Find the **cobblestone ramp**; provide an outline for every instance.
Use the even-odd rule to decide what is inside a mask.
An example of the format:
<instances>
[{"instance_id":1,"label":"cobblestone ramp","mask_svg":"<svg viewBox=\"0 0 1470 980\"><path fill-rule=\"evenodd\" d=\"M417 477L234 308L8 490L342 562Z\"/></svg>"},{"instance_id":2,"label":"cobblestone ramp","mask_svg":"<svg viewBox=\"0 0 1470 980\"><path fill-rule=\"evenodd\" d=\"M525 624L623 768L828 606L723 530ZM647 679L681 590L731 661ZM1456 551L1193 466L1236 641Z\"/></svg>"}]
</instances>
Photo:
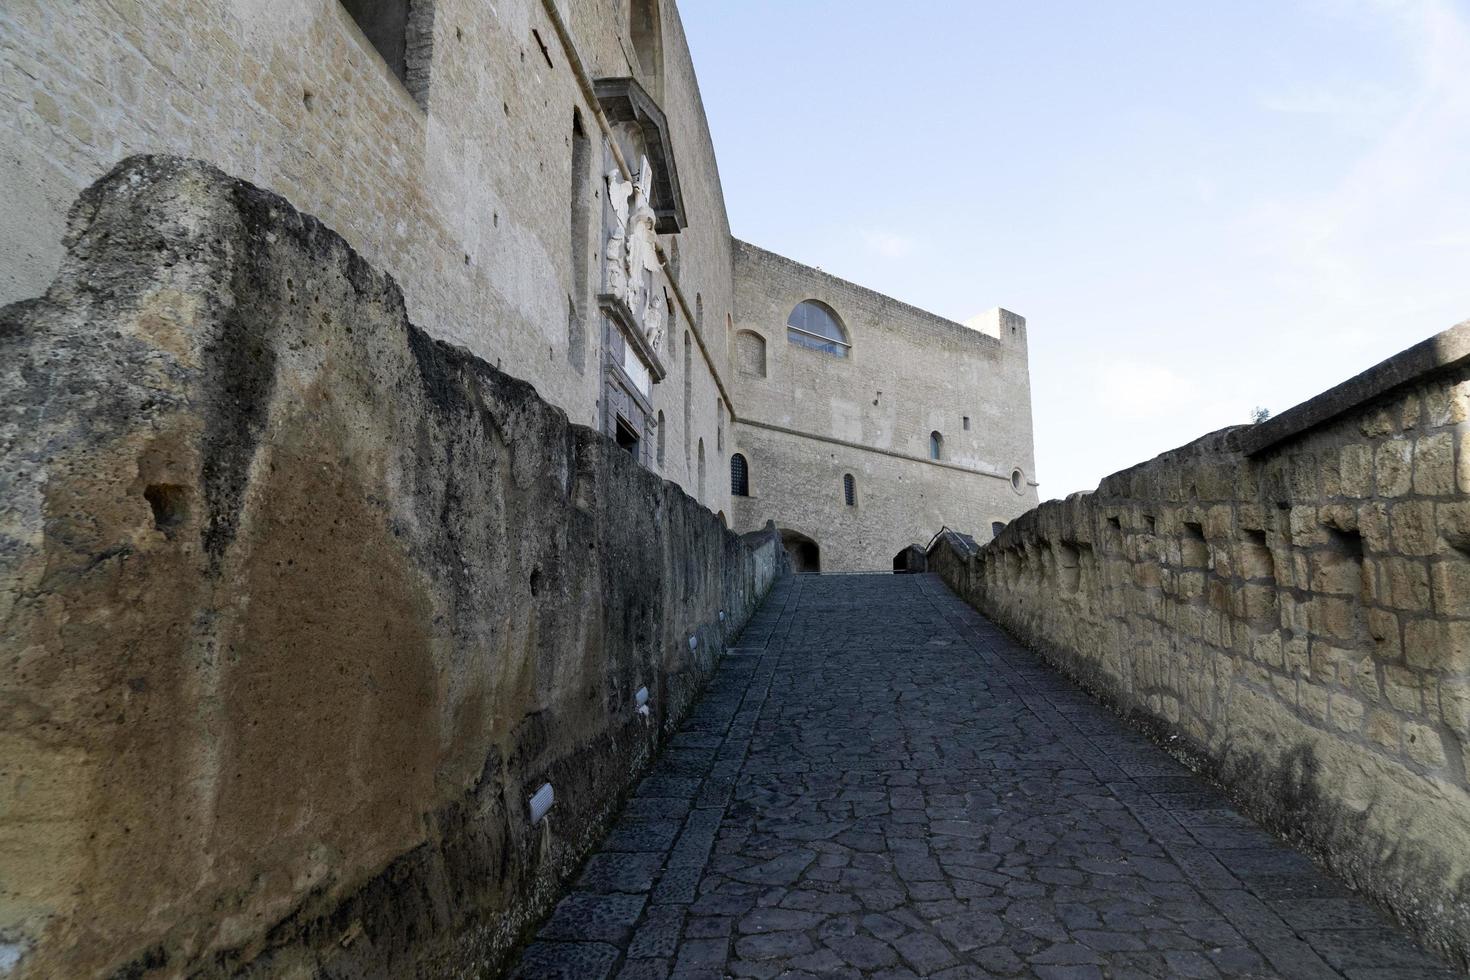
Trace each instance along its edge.
<instances>
[{"instance_id":1,"label":"cobblestone ramp","mask_svg":"<svg viewBox=\"0 0 1470 980\"><path fill-rule=\"evenodd\" d=\"M1367 904L1232 809L1226 800L959 601L932 575L788 578L771 593L701 701L513 972L517 978L912 977L1273 977L1367 980L1458 976Z\"/></svg>"}]
</instances>

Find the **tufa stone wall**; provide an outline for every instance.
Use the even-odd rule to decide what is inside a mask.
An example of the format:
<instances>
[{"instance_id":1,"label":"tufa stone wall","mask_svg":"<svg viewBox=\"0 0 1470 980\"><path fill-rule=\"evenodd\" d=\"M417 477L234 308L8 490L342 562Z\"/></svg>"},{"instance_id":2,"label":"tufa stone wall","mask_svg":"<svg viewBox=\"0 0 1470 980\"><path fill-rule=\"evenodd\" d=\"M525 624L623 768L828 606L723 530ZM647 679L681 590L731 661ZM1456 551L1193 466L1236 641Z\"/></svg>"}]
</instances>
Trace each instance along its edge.
<instances>
[{"instance_id":1,"label":"tufa stone wall","mask_svg":"<svg viewBox=\"0 0 1470 980\"><path fill-rule=\"evenodd\" d=\"M397 284L359 258L337 234L270 194L194 161L131 158L83 195L73 212L61 272L46 295L0 312L0 887L0 958L11 976L436 975L491 969L542 912L707 676L781 567L774 531L736 539L707 509L538 397L535 390L410 325ZM558 801L545 824L530 825L526 799L549 780ZM650 688L652 720L635 713L635 691Z\"/></svg>"},{"instance_id":2,"label":"tufa stone wall","mask_svg":"<svg viewBox=\"0 0 1470 980\"><path fill-rule=\"evenodd\" d=\"M1374 896L1463 963L1470 947L1470 474L1470 323L1430 340L1264 426L1225 430L1104 480L1095 492L1046 503L1011 523L996 540L972 555L941 538L929 564L960 594L1101 697L1169 736L1166 743L1214 776L1264 823L1305 846L1352 884Z\"/></svg>"}]
</instances>

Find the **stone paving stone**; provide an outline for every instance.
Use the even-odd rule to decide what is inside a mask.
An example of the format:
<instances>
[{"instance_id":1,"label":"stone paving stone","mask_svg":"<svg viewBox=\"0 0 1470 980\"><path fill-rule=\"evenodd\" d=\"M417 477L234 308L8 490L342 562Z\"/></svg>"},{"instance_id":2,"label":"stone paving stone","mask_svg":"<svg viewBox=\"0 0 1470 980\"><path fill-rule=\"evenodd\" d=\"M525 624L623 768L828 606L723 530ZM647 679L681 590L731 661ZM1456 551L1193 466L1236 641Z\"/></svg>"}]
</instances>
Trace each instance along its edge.
<instances>
[{"instance_id":1,"label":"stone paving stone","mask_svg":"<svg viewBox=\"0 0 1470 980\"><path fill-rule=\"evenodd\" d=\"M618 821L515 969L516 978L915 978L1275 977L1404 980L1457 976L1360 898L1232 808L1220 794L1023 650L928 575L793 578L778 585Z\"/></svg>"}]
</instances>

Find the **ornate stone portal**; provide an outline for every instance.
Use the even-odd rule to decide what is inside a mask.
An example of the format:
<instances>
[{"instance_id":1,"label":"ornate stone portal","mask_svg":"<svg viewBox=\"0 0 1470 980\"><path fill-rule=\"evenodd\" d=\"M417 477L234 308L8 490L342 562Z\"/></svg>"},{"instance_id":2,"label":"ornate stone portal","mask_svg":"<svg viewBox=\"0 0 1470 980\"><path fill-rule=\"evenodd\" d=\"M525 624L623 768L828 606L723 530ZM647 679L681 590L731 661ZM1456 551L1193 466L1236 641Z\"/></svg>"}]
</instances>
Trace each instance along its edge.
<instances>
[{"instance_id":1,"label":"ornate stone portal","mask_svg":"<svg viewBox=\"0 0 1470 980\"><path fill-rule=\"evenodd\" d=\"M628 176L609 146L604 153L603 257L599 303L603 316L604 367L603 430L649 465L649 447L656 442L656 420L652 405L652 388L668 374L659 353L665 349L673 312L669 283L658 255L658 236L677 234L686 221L666 118L658 105L633 78L600 78L594 87L623 161L636 162L636 170Z\"/></svg>"},{"instance_id":2,"label":"ornate stone portal","mask_svg":"<svg viewBox=\"0 0 1470 980\"><path fill-rule=\"evenodd\" d=\"M605 325L604 431L635 454L643 463L648 464L648 447L654 440L656 423L651 404L652 386L667 375L658 351L664 342L669 303L666 281L657 250L656 216L651 204L652 165L644 155L633 180L626 180L620 168L613 165L606 173L602 291L598 295Z\"/></svg>"}]
</instances>

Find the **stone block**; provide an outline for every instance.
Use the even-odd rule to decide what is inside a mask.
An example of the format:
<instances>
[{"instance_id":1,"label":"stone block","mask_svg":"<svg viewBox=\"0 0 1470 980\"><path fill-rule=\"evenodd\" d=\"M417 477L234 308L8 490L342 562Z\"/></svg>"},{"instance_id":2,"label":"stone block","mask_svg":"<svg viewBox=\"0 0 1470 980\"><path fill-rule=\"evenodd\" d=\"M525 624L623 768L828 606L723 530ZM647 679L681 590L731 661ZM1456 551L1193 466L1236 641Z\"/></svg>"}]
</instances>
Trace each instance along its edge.
<instances>
[{"instance_id":1,"label":"stone block","mask_svg":"<svg viewBox=\"0 0 1470 980\"><path fill-rule=\"evenodd\" d=\"M1373 657L1364 657L1359 661L1355 671L1354 686L1364 700L1376 704L1382 700L1382 692L1378 677L1377 665Z\"/></svg>"},{"instance_id":2,"label":"stone block","mask_svg":"<svg viewBox=\"0 0 1470 980\"><path fill-rule=\"evenodd\" d=\"M1432 428L1455 424L1466 421L1470 411L1467 407L1467 385L1463 381L1452 385L1440 383L1432 387L1426 392L1425 401L1426 424Z\"/></svg>"},{"instance_id":3,"label":"stone block","mask_svg":"<svg viewBox=\"0 0 1470 980\"><path fill-rule=\"evenodd\" d=\"M1442 679L1438 685L1439 702L1442 720L1464 743L1470 743L1470 679L1461 677Z\"/></svg>"},{"instance_id":4,"label":"stone block","mask_svg":"<svg viewBox=\"0 0 1470 980\"><path fill-rule=\"evenodd\" d=\"M1376 708L1370 711L1365 731L1366 735L1371 741L1389 751L1396 752L1400 751L1400 738L1401 720L1389 711Z\"/></svg>"},{"instance_id":5,"label":"stone block","mask_svg":"<svg viewBox=\"0 0 1470 980\"><path fill-rule=\"evenodd\" d=\"M1336 447L1329 447L1318 453L1318 463L1319 467L1318 480L1319 491L1322 497L1329 498L1343 495L1340 450Z\"/></svg>"},{"instance_id":6,"label":"stone block","mask_svg":"<svg viewBox=\"0 0 1470 980\"><path fill-rule=\"evenodd\" d=\"M1327 543L1327 533L1319 521L1317 507L1300 503L1291 507L1289 517L1290 538L1293 545L1305 548Z\"/></svg>"},{"instance_id":7,"label":"stone block","mask_svg":"<svg viewBox=\"0 0 1470 980\"><path fill-rule=\"evenodd\" d=\"M1430 565L1433 584L1434 611L1441 616L1461 616L1470 617L1470 562L1458 552L1453 552Z\"/></svg>"},{"instance_id":8,"label":"stone block","mask_svg":"<svg viewBox=\"0 0 1470 980\"><path fill-rule=\"evenodd\" d=\"M1431 607L1431 596L1428 567L1424 561L1401 558L1386 558L1380 564L1380 569L1387 586L1386 593L1388 604L1397 609L1414 612L1428 611Z\"/></svg>"},{"instance_id":9,"label":"stone block","mask_svg":"<svg viewBox=\"0 0 1470 980\"><path fill-rule=\"evenodd\" d=\"M1358 511L1358 527L1366 550L1372 552L1388 552L1392 550L1390 534L1389 509L1386 504L1376 501L1360 504Z\"/></svg>"},{"instance_id":10,"label":"stone block","mask_svg":"<svg viewBox=\"0 0 1470 980\"><path fill-rule=\"evenodd\" d=\"M1371 496L1373 491L1373 457L1371 448L1363 444L1351 444L1342 447L1340 453L1339 472L1340 476L1339 487L1342 496L1357 498L1365 498Z\"/></svg>"},{"instance_id":11,"label":"stone block","mask_svg":"<svg viewBox=\"0 0 1470 980\"><path fill-rule=\"evenodd\" d=\"M1358 509L1356 505L1344 503L1329 503L1318 507L1318 522L1327 527L1346 532L1353 532L1359 529Z\"/></svg>"},{"instance_id":12,"label":"stone block","mask_svg":"<svg viewBox=\"0 0 1470 980\"><path fill-rule=\"evenodd\" d=\"M1458 439L1458 447L1455 467L1456 469L1458 490L1462 493L1470 493L1470 431L1460 432Z\"/></svg>"},{"instance_id":13,"label":"stone block","mask_svg":"<svg viewBox=\"0 0 1470 980\"><path fill-rule=\"evenodd\" d=\"M1272 689L1283 703L1294 704L1296 700L1296 689L1299 682L1291 677L1273 672L1269 676Z\"/></svg>"},{"instance_id":14,"label":"stone block","mask_svg":"<svg viewBox=\"0 0 1470 980\"><path fill-rule=\"evenodd\" d=\"M1314 596L1308 607L1312 633L1340 640L1353 640L1357 638L1358 630L1358 600L1325 596Z\"/></svg>"},{"instance_id":15,"label":"stone block","mask_svg":"<svg viewBox=\"0 0 1470 980\"><path fill-rule=\"evenodd\" d=\"M1359 595L1363 590L1364 577L1362 558L1329 550L1320 550L1312 554L1313 573L1309 581L1312 592L1334 595Z\"/></svg>"},{"instance_id":16,"label":"stone block","mask_svg":"<svg viewBox=\"0 0 1470 980\"><path fill-rule=\"evenodd\" d=\"M1390 515L1393 549L1405 555L1414 556L1428 556L1439 550L1438 533L1435 521L1435 503L1427 500L1409 500L1393 504Z\"/></svg>"},{"instance_id":17,"label":"stone block","mask_svg":"<svg viewBox=\"0 0 1470 980\"><path fill-rule=\"evenodd\" d=\"M1410 714L1419 715L1423 710L1421 691L1421 675L1413 671L1394 665L1385 665L1383 669L1384 683L1384 693L1389 704L1397 710Z\"/></svg>"},{"instance_id":18,"label":"stone block","mask_svg":"<svg viewBox=\"0 0 1470 980\"><path fill-rule=\"evenodd\" d=\"M1347 675L1351 676L1352 666L1361 654L1355 651L1345 649L1320 640L1314 640L1311 645L1311 678L1314 683L1334 683L1344 674L1344 665Z\"/></svg>"},{"instance_id":19,"label":"stone block","mask_svg":"<svg viewBox=\"0 0 1470 980\"><path fill-rule=\"evenodd\" d=\"M1310 675L1310 641L1305 637L1297 636L1283 643L1283 652L1285 667L1293 676L1305 677Z\"/></svg>"},{"instance_id":20,"label":"stone block","mask_svg":"<svg viewBox=\"0 0 1470 980\"><path fill-rule=\"evenodd\" d=\"M1332 725L1340 731L1346 733L1357 733L1362 727L1365 708L1362 703L1350 695L1339 692L1331 694L1329 712Z\"/></svg>"},{"instance_id":21,"label":"stone block","mask_svg":"<svg viewBox=\"0 0 1470 980\"><path fill-rule=\"evenodd\" d=\"M1404 623L1404 656L1409 666L1417 669L1454 675L1470 672L1470 622L1421 619Z\"/></svg>"},{"instance_id":22,"label":"stone block","mask_svg":"<svg viewBox=\"0 0 1470 980\"><path fill-rule=\"evenodd\" d=\"M1375 645L1374 655L1381 661L1388 662L1399 661L1402 657L1402 646L1400 640L1399 621L1397 615L1387 610L1376 608L1369 608L1366 612L1369 635L1373 638Z\"/></svg>"},{"instance_id":23,"label":"stone block","mask_svg":"<svg viewBox=\"0 0 1470 980\"><path fill-rule=\"evenodd\" d=\"M1253 659L1270 667L1278 669L1285 669L1285 662L1281 634L1279 630L1274 630L1269 633L1256 635L1251 637L1251 655Z\"/></svg>"},{"instance_id":24,"label":"stone block","mask_svg":"<svg viewBox=\"0 0 1470 980\"><path fill-rule=\"evenodd\" d=\"M1318 462L1316 456L1311 453L1294 454L1290 459L1289 488L1292 496L1297 499L1312 499L1319 496L1318 483Z\"/></svg>"},{"instance_id":25,"label":"stone block","mask_svg":"<svg viewBox=\"0 0 1470 980\"><path fill-rule=\"evenodd\" d=\"M1319 722L1326 723L1328 715L1329 693L1324 689L1313 684L1300 684L1298 691L1298 706L1306 716Z\"/></svg>"},{"instance_id":26,"label":"stone block","mask_svg":"<svg viewBox=\"0 0 1470 980\"><path fill-rule=\"evenodd\" d=\"M1405 439L1391 439L1379 445L1375 453L1375 489L1378 496L1392 498L1405 495L1410 491L1412 482L1412 443Z\"/></svg>"},{"instance_id":27,"label":"stone block","mask_svg":"<svg viewBox=\"0 0 1470 980\"><path fill-rule=\"evenodd\" d=\"M1406 432L1416 428L1419 424L1421 416L1421 400L1417 394L1409 394L1404 397L1400 413L1400 430Z\"/></svg>"},{"instance_id":28,"label":"stone block","mask_svg":"<svg viewBox=\"0 0 1470 980\"><path fill-rule=\"evenodd\" d=\"M1450 503L1441 503L1436 505L1436 526L1443 545L1470 556L1470 501L1463 500Z\"/></svg>"},{"instance_id":29,"label":"stone block","mask_svg":"<svg viewBox=\"0 0 1470 980\"><path fill-rule=\"evenodd\" d=\"M1365 413L1359 424L1359 430L1363 436L1372 439L1389 435L1396 430L1396 420L1391 409L1386 407L1381 407Z\"/></svg>"},{"instance_id":30,"label":"stone block","mask_svg":"<svg viewBox=\"0 0 1470 980\"><path fill-rule=\"evenodd\" d=\"M1428 496L1448 495L1454 493L1455 481L1454 458L1454 439L1451 433L1445 432L1419 438L1414 442L1413 459L1413 488L1415 493Z\"/></svg>"},{"instance_id":31,"label":"stone block","mask_svg":"<svg viewBox=\"0 0 1470 980\"><path fill-rule=\"evenodd\" d=\"M1404 723L1402 731L1403 751L1414 761L1427 769L1435 769L1445 765L1447 759L1441 734L1434 728L1412 721Z\"/></svg>"}]
</instances>

